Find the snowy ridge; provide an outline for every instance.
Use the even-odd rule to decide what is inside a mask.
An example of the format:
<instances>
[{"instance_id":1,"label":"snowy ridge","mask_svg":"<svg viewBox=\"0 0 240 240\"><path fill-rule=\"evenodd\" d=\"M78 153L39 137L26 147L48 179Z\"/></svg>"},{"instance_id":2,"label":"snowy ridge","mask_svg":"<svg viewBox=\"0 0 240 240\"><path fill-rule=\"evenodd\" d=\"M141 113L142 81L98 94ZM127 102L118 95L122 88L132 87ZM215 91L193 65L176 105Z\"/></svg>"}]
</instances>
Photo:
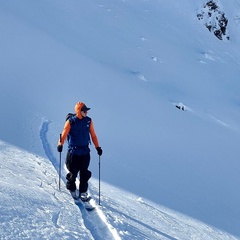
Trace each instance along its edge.
<instances>
[{"instance_id":1,"label":"snowy ridge","mask_svg":"<svg viewBox=\"0 0 240 240\"><path fill-rule=\"evenodd\" d=\"M4 240L37 239L61 239L63 235L65 239L92 239L91 235L85 228L82 221L81 216L76 210L76 205L71 202L71 198L65 191L61 192L57 191L58 184L56 172L49 160L43 158L32 154L0 141L0 168L4 171L0 171L0 197L1 201L0 216L0 239Z\"/></svg>"},{"instance_id":2,"label":"snowy ridge","mask_svg":"<svg viewBox=\"0 0 240 240\"><path fill-rule=\"evenodd\" d=\"M49 161L49 160L32 154L0 141L0 168L5 170L0 172L0 198L5 200L1 202L0 215L0 238L4 240L37 239L46 239L50 240L59 239L82 239L84 240L95 239L99 240L112 239L136 240L140 239L153 240L151 239L166 240L200 239L209 240L215 239L220 240L234 240L239 239L196 220L151 202L145 199L114 187L106 183L102 183L102 206L91 212L88 212L84 209L79 208L73 201L65 187L58 191L57 171ZM97 196L97 180L92 179L90 188L93 196ZM9 161L2 161L7 158Z\"/></svg>"},{"instance_id":3,"label":"snowy ridge","mask_svg":"<svg viewBox=\"0 0 240 240\"><path fill-rule=\"evenodd\" d=\"M97 204L95 202L94 206L95 204L96 209L90 212L86 210L82 205L78 206L78 207L81 212L84 223L86 227L91 233L94 239L104 239L108 240L114 239L119 240L120 238L117 232L106 219L106 218L103 212ZM42 142L43 148L48 158L55 168L58 173L59 169L59 164L57 168L57 161L52 151L48 142L47 134L48 134L49 125L51 121L44 119L41 125L40 130L40 137ZM64 176L62 175L62 180L65 184L65 173ZM65 162L62 159L63 163L62 164ZM64 185L63 188L65 187Z\"/></svg>"}]
</instances>

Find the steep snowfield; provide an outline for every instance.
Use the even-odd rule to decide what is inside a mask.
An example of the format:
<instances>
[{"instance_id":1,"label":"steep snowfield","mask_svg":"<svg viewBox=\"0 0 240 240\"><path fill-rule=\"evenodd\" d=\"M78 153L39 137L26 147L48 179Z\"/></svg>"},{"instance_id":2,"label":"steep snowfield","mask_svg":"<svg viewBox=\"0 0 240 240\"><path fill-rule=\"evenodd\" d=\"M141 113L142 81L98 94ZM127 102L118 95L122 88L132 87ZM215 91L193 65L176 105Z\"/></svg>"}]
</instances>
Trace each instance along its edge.
<instances>
[{"instance_id":1,"label":"steep snowfield","mask_svg":"<svg viewBox=\"0 0 240 240\"><path fill-rule=\"evenodd\" d=\"M0 5L0 105L2 114L0 119L1 165L1 238L11 239L24 238L38 239L45 238L82 239L101 238L102 234L124 239L232 239L240 237L239 146L240 120L239 75L240 71L239 30L240 0L217 1L222 10L226 12L230 41L219 41L196 17L203 4L204 0L173 2L134 0L98 1L60 0L44 1L30 0L1 0ZM91 109L88 114L93 120L99 140L104 152L101 161L101 171L103 184L102 205L95 213L96 222L103 225L103 234L88 222L89 217L76 207L63 187L58 191L57 180L58 176L59 156L56 150L56 144L67 113L72 112L76 101L84 101ZM92 160L90 168L96 179L98 174L98 158L92 146ZM97 198L97 180L93 178L91 188L92 194ZM184 111L177 109L175 105L184 106ZM61 159L64 163L66 145ZM10 195L16 195L18 199L10 199ZM62 180L65 173L63 168Z\"/></svg>"},{"instance_id":2,"label":"steep snowfield","mask_svg":"<svg viewBox=\"0 0 240 240\"><path fill-rule=\"evenodd\" d=\"M45 158L40 157L9 145L5 143L1 142L0 148L1 150L1 178L0 182L1 190L1 206L0 215L1 224L0 239L61 239L63 235L65 239L92 239L90 234L84 226L81 214L78 210L76 205L72 202L71 198L66 191L59 192L58 187L57 174L51 163Z\"/></svg>"},{"instance_id":3,"label":"steep snowfield","mask_svg":"<svg viewBox=\"0 0 240 240\"><path fill-rule=\"evenodd\" d=\"M193 219L137 196L131 193L102 182L102 206L97 206L94 211L88 212L75 204L61 182L61 190L58 189L58 175L56 170L47 159L32 154L0 141L1 159L0 166L3 170L0 174L1 199L0 220L1 224L0 233L0 239L110 239L223 239L236 239L228 234ZM98 181L93 178L91 186L91 193L96 200L98 196Z\"/></svg>"}]
</instances>

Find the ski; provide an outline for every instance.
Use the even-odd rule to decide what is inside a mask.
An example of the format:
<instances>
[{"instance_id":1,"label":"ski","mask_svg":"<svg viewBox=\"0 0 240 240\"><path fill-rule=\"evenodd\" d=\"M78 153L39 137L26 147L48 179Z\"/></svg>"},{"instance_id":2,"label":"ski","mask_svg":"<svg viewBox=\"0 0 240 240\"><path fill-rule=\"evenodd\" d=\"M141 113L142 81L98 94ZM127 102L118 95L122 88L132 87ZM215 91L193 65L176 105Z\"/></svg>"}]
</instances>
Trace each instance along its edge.
<instances>
[{"instance_id":1,"label":"ski","mask_svg":"<svg viewBox=\"0 0 240 240\"><path fill-rule=\"evenodd\" d=\"M83 206L87 211L93 211L95 208L94 204L94 200L90 197L85 201L82 201L81 198L75 199L74 200L76 205L81 206L79 207Z\"/></svg>"},{"instance_id":2,"label":"ski","mask_svg":"<svg viewBox=\"0 0 240 240\"><path fill-rule=\"evenodd\" d=\"M79 192L78 190L74 191L69 191L71 195L74 200L75 204L86 209L87 211L91 211L95 209L96 205L95 202L90 195L87 195L83 198L80 197Z\"/></svg>"}]
</instances>

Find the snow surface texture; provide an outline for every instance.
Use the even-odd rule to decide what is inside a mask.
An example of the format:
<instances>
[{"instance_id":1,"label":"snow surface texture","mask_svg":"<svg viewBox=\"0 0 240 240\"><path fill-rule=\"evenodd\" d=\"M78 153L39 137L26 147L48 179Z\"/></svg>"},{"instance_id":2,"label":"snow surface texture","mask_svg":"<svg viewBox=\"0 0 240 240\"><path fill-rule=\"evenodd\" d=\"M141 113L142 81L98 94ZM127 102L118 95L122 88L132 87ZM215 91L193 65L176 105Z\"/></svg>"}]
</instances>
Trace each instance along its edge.
<instances>
[{"instance_id":1,"label":"snow surface texture","mask_svg":"<svg viewBox=\"0 0 240 240\"><path fill-rule=\"evenodd\" d=\"M0 0L0 104L2 114L0 120L0 205L0 239L164 239L240 239L240 190L239 160L240 124L240 80L240 31L239 26L240 0L215 1L228 20L227 29L228 41L219 41L205 26L207 19L199 21L198 16L207 2L203 0L190 1L132 0L81 1L77 0L20 0ZM90 191L96 202L97 209L89 213L74 203L64 186L66 172L64 168L66 145L62 154L61 189L58 189L59 154L55 149L67 112L73 112L76 101L84 101L91 109L88 114L92 118L103 152L101 159L101 206L98 206L98 157L92 145L90 170L94 173L90 183Z\"/></svg>"}]
</instances>

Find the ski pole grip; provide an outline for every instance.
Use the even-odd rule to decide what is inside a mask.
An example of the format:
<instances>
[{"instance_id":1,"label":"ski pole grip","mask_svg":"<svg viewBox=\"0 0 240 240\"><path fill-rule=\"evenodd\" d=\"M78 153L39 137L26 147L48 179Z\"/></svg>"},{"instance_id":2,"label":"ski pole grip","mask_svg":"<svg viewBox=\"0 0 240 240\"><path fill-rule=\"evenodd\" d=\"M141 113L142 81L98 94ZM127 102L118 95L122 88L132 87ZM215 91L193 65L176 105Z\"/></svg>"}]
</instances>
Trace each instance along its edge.
<instances>
[{"instance_id":1,"label":"ski pole grip","mask_svg":"<svg viewBox=\"0 0 240 240\"><path fill-rule=\"evenodd\" d=\"M62 143L62 134L60 134L60 143Z\"/></svg>"}]
</instances>

